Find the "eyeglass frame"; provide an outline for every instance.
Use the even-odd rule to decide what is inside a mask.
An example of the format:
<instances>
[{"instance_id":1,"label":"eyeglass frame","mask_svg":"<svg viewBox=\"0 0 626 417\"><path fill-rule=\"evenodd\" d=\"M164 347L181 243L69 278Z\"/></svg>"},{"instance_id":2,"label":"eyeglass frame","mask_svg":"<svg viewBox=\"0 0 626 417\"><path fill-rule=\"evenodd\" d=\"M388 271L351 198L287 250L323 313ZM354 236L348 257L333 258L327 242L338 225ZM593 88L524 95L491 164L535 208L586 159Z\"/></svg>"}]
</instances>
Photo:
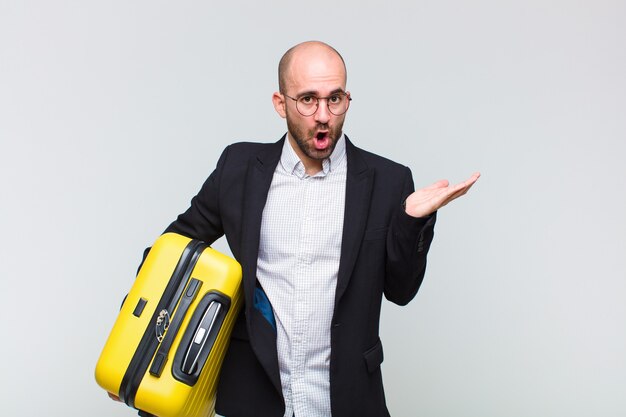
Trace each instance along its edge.
<instances>
[{"instance_id":1,"label":"eyeglass frame","mask_svg":"<svg viewBox=\"0 0 626 417\"><path fill-rule=\"evenodd\" d=\"M320 100L326 100L326 103L328 111L335 116L340 116L344 114L348 111L352 98L349 92L342 91L338 91L326 97L318 97L312 94L303 94L297 98L291 97L285 93L281 93L286 97L291 99L296 102L296 111L304 117L310 117L314 115L319 109L319 104ZM317 100L316 105L315 111L308 115L303 114L299 109L297 105L298 100L307 96L311 96ZM344 112L340 114L334 114L330 107L329 99L336 95L344 95L347 99L347 104L346 108Z\"/></svg>"}]
</instances>

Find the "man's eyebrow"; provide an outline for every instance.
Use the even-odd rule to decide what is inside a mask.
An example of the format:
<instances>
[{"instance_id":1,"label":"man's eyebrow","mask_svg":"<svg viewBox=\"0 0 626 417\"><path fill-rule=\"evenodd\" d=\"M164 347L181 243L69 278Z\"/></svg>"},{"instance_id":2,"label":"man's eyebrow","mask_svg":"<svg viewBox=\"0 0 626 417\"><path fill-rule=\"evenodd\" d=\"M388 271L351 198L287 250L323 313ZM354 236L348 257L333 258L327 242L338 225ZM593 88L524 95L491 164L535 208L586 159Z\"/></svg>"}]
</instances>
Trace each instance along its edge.
<instances>
[{"instance_id":1,"label":"man's eyebrow","mask_svg":"<svg viewBox=\"0 0 626 417\"><path fill-rule=\"evenodd\" d=\"M310 91L305 91L297 94L297 97L310 96L317 96L317 92L313 90L308 90Z\"/></svg>"},{"instance_id":2,"label":"man's eyebrow","mask_svg":"<svg viewBox=\"0 0 626 417\"><path fill-rule=\"evenodd\" d=\"M320 97L320 96L317 91L313 90L309 90L298 94L297 97L311 96ZM329 97L330 96L340 93L345 93L345 91L341 88L337 88L329 93Z\"/></svg>"},{"instance_id":3,"label":"man's eyebrow","mask_svg":"<svg viewBox=\"0 0 626 417\"><path fill-rule=\"evenodd\" d=\"M342 88L338 88L334 90L329 94L332 95L340 93L345 93L345 92Z\"/></svg>"}]
</instances>

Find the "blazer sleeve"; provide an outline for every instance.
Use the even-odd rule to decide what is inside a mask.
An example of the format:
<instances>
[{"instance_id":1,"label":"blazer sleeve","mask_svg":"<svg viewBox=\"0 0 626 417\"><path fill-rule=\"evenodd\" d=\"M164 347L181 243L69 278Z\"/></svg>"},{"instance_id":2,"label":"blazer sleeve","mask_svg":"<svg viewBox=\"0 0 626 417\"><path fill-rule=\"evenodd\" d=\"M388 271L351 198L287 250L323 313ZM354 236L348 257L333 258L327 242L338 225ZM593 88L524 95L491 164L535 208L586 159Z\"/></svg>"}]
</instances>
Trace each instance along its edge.
<instances>
[{"instance_id":1,"label":"blazer sleeve","mask_svg":"<svg viewBox=\"0 0 626 417\"><path fill-rule=\"evenodd\" d=\"M399 204L393 217L387 237L386 245L387 249L386 272L384 291L385 297L390 301L400 305L405 305L414 298L423 280L425 272L427 255L434 235L434 225L436 221L436 212L426 217L416 218L407 214L401 204ZM410 169L406 167L406 173L403 190L402 201L415 190Z\"/></svg>"}]
</instances>

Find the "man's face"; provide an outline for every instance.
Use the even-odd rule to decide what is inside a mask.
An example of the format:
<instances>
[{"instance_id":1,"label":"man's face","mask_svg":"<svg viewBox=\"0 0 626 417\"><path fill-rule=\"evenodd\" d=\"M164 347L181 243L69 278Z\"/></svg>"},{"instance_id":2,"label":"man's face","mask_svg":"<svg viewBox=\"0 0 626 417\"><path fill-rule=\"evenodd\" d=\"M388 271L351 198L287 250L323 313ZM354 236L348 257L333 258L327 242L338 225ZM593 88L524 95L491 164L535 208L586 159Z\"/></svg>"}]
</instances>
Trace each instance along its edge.
<instances>
[{"instance_id":1,"label":"man's face","mask_svg":"<svg viewBox=\"0 0 626 417\"><path fill-rule=\"evenodd\" d=\"M285 114L288 130L297 154L304 161L305 157L312 161L320 161L329 157L342 133L342 128L345 118L345 114L337 116L330 112L326 100L320 100L317 111L312 116L304 116L296 109L296 102L288 97L284 97ZM337 55L324 50L302 51L294 56L286 76L286 90L285 94L297 99L303 96L328 97L339 92L345 92L346 75L343 63Z\"/></svg>"}]
</instances>

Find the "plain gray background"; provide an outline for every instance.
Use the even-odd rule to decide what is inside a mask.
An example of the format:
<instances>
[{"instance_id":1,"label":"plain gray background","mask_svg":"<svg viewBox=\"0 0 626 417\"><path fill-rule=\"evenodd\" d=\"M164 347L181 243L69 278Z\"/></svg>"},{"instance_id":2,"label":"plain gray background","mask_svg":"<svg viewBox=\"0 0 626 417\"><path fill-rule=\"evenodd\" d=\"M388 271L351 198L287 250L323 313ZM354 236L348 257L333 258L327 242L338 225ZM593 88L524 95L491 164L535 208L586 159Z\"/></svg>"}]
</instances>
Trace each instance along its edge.
<instances>
[{"instance_id":1,"label":"plain gray background","mask_svg":"<svg viewBox=\"0 0 626 417\"><path fill-rule=\"evenodd\" d=\"M348 88L354 97L344 129L356 144L412 167L416 186L425 186L443 177L457 183L478 169L484 175L466 197L441 210L424 283L416 299L406 308L384 302L382 328L385 357L383 368L388 404L393 416L454 417L577 417L626 415L626 165L626 4L622 1L312 1L308 2L116 1L0 1L0 300L2 323L0 408L2 416L133 416L136 412L109 400L95 382L92 371L144 250L186 206L215 165L223 146L238 140L275 141L287 130L271 106L279 57L292 45L311 38L329 42L343 54L348 66ZM222 240L215 247L227 250Z\"/></svg>"}]
</instances>

